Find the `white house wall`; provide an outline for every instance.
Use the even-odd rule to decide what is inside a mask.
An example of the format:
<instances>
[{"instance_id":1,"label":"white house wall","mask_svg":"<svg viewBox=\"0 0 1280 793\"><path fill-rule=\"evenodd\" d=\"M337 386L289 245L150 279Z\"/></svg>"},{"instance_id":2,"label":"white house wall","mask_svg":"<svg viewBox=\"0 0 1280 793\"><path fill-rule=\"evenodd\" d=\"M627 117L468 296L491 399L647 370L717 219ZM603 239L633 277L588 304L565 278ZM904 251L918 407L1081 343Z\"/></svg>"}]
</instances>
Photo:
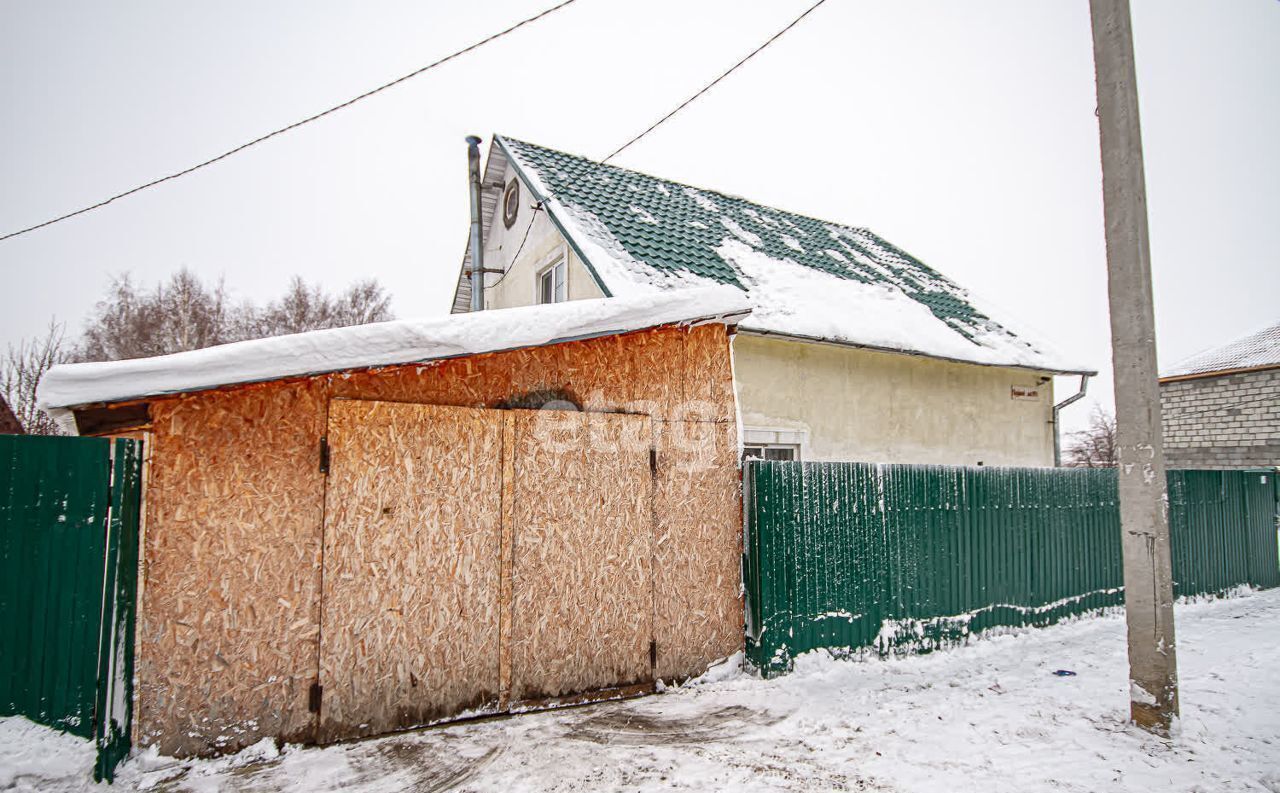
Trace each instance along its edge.
<instances>
[{"instance_id":1,"label":"white house wall","mask_svg":"<svg viewBox=\"0 0 1280 793\"><path fill-rule=\"evenodd\" d=\"M801 445L801 459L813 461L853 461L966 465L1044 466L1053 465L1052 381L1041 383L1041 372L964 364L919 357L743 334L734 341L735 377L746 443L775 440Z\"/></svg>"},{"instance_id":2,"label":"white house wall","mask_svg":"<svg viewBox=\"0 0 1280 793\"><path fill-rule=\"evenodd\" d=\"M546 212L533 210L534 200L522 183L519 212L510 229L506 228L502 214L502 200L498 201L489 225L489 234L485 242L485 269L502 269L505 275L490 274L486 276L485 308L505 308L536 303L537 275L560 255L568 257L566 292L569 300L597 298L604 296L591 274L568 245ZM516 178L508 169L508 178ZM518 251L519 260L512 262Z\"/></svg>"}]
</instances>

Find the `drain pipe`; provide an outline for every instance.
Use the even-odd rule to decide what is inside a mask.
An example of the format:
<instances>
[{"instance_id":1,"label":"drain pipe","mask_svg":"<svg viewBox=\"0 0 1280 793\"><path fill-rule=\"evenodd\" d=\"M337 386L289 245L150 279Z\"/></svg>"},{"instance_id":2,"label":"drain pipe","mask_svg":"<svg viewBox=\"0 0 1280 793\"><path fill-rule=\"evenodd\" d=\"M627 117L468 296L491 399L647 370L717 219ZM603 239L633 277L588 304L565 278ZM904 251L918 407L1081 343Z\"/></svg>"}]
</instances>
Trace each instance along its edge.
<instances>
[{"instance_id":1,"label":"drain pipe","mask_svg":"<svg viewBox=\"0 0 1280 793\"><path fill-rule=\"evenodd\" d=\"M471 221L470 242L471 264L470 278L471 290L471 311L478 312L484 309L483 277L484 273L481 208L480 138L473 135L467 137Z\"/></svg>"},{"instance_id":2,"label":"drain pipe","mask_svg":"<svg viewBox=\"0 0 1280 793\"><path fill-rule=\"evenodd\" d=\"M1083 398L1086 394L1088 382L1090 378L1090 374L1082 374L1079 391L1061 402L1054 405L1052 422L1054 429L1054 467L1061 467L1061 444L1059 418L1060 411L1064 408Z\"/></svg>"}]
</instances>

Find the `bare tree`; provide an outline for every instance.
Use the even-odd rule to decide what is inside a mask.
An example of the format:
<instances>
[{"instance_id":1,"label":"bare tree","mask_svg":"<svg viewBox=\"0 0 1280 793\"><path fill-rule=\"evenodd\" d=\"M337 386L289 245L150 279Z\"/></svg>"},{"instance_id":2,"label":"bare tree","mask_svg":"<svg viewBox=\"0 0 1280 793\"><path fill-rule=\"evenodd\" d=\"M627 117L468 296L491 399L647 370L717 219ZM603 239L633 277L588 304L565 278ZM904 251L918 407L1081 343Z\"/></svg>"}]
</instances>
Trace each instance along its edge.
<instances>
[{"instance_id":1,"label":"bare tree","mask_svg":"<svg viewBox=\"0 0 1280 793\"><path fill-rule=\"evenodd\" d=\"M71 361L103 361L154 356L202 348L240 340L391 320L390 298L375 279L360 280L336 296L327 295L318 284L309 285L296 275L282 298L260 308L249 302L233 307L221 280L208 285L185 267L151 290L139 288L127 274L114 278L105 297L97 303L78 344L67 345L61 325L52 322L43 337L11 346L0 364L0 393L28 434L60 434L59 428L36 404L36 388L42 376L55 364Z\"/></svg>"},{"instance_id":2,"label":"bare tree","mask_svg":"<svg viewBox=\"0 0 1280 793\"><path fill-rule=\"evenodd\" d=\"M344 327L386 321L394 318L390 308L390 297L376 279L371 278L356 282L333 300L333 313L334 327Z\"/></svg>"},{"instance_id":3,"label":"bare tree","mask_svg":"<svg viewBox=\"0 0 1280 793\"><path fill-rule=\"evenodd\" d=\"M301 277L294 276L282 298L269 304L261 311L249 313L245 337L270 336L383 321L393 318L389 309L390 299L374 278L357 282L336 297L328 296L318 284L307 285Z\"/></svg>"},{"instance_id":4,"label":"bare tree","mask_svg":"<svg viewBox=\"0 0 1280 793\"><path fill-rule=\"evenodd\" d=\"M98 303L74 356L79 360L96 361L154 356L206 347L234 341L374 322L391 319L390 298L374 279L358 281L338 296L330 296L317 284L310 285L295 275L283 297L261 308L249 302L233 307L221 280L209 285L185 268L150 291L139 289L127 275L115 278L106 297Z\"/></svg>"},{"instance_id":5,"label":"bare tree","mask_svg":"<svg viewBox=\"0 0 1280 793\"><path fill-rule=\"evenodd\" d=\"M54 365L69 360L65 347L63 327L52 321L43 336L29 340L25 339L16 346L10 345L4 358L0 363L0 392L27 434L38 435L58 435L63 433L55 422L37 406L36 390L41 377Z\"/></svg>"},{"instance_id":6,"label":"bare tree","mask_svg":"<svg viewBox=\"0 0 1280 793\"><path fill-rule=\"evenodd\" d=\"M75 357L86 362L146 357L201 348L231 341L232 313L229 309L225 288L220 281L208 287L188 269L184 268L149 292L138 289L127 274L114 279L107 296L97 303L94 314L87 324Z\"/></svg>"},{"instance_id":7,"label":"bare tree","mask_svg":"<svg viewBox=\"0 0 1280 793\"><path fill-rule=\"evenodd\" d=\"M1095 404L1089 424L1085 429L1068 434L1071 440L1066 453L1066 464L1075 467L1114 467L1117 463L1116 423L1113 415Z\"/></svg>"}]
</instances>

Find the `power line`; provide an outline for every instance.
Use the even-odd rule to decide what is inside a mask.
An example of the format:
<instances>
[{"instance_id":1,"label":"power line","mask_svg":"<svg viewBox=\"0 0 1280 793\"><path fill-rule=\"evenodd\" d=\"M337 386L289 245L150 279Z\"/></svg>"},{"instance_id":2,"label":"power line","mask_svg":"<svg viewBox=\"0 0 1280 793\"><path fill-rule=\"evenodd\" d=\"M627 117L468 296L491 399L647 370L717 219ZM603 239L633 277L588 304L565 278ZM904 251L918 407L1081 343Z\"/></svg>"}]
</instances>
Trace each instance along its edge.
<instances>
[{"instance_id":1,"label":"power line","mask_svg":"<svg viewBox=\"0 0 1280 793\"><path fill-rule=\"evenodd\" d=\"M783 28L774 34L755 49L683 102L640 133L616 149L602 160L600 164L606 164L613 158L649 134L706 93L712 88L788 32L806 17L823 4L827 0L818 0Z\"/></svg>"},{"instance_id":2,"label":"power line","mask_svg":"<svg viewBox=\"0 0 1280 793\"><path fill-rule=\"evenodd\" d=\"M652 132L705 94L712 88L788 32L827 0L818 0L816 2L728 69L705 85L694 94L594 165L593 172ZM514 265L528 238L529 232L537 214L550 199L583 177L579 176L557 189L550 192L534 205L534 211L526 228L520 246L511 261Z\"/></svg>"},{"instance_id":3,"label":"power line","mask_svg":"<svg viewBox=\"0 0 1280 793\"><path fill-rule=\"evenodd\" d=\"M574 3L577 0L563 0L557 4L474 43L409 73L313 115L263 135L209 159L179 171L143 184L88 206L20 230L0 236L0 242L31 232L100 208L121 199L171 180L179 178L228 158L251 147L341 110L466 54Z\"/></svg>"}]
</instances>

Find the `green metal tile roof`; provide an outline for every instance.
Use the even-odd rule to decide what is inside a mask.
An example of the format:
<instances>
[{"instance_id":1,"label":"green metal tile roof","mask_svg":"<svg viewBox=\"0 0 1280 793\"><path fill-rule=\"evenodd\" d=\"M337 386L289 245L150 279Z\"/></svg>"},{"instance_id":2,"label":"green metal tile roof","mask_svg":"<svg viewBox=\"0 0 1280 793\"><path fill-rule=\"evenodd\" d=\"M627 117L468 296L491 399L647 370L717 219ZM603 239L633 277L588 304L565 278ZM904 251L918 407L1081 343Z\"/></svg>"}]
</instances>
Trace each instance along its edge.
<instances>
[{"instance_id":1,"label":"green metal tile roof","mask_svg":"<svg viewBox=\"0 0 1280 793\"><path fill-rule=\"evenodd\" d=\"M787 261L845 279L892 287L926 307L935 317L976 346L982 346L976 335L989 339L994 334L1034 351L1035 347L977 309L964 289L932 268L867 229L836 224L756 204L742 198L688 186L507 137L497 137L497 141L525 174L533 176L554 199L595 216L634 260L660 274L688 273L747 289L734 267L717 252L727 238L735 238L786 266Z\"/></svg>"},{"instance_id":2,"label":"green metal tile roof","mask_svg":"<svg viewBox=\"0 0 1280 793\"><path fill-rule=\"evenodd\" d=\"M660 271L685 271L742 287L733 268L715 252L728 231L726 219L760 240L760 244L751 246L775 258L788 260L844 278L894 284L967 337L969 327L991 321L964 300L963 290L944 276L867 229L839 225L749 202L742 198L689 187L638 172L607 165L603 166L584 158L505 137L503 141L522 163L529 163L554 195L589 211L599 218L634 258Z\"/></svg>"}]
</instances>

